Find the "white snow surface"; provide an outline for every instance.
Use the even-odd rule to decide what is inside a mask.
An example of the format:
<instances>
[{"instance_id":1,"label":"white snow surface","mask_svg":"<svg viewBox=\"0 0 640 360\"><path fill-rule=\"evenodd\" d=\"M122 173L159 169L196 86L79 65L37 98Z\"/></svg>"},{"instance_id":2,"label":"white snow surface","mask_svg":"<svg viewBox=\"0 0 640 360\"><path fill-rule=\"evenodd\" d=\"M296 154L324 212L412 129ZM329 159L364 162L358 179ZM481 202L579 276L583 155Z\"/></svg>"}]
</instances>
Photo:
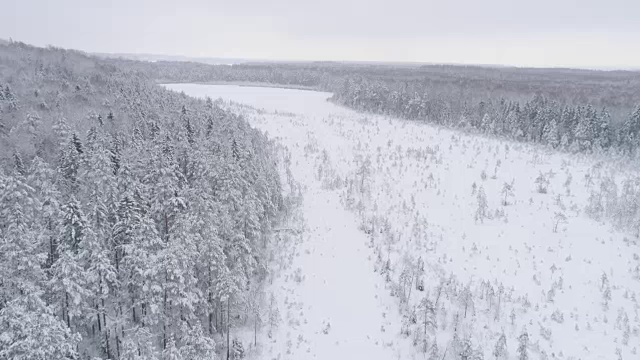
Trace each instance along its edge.
<instances>
[{"instance_id":1,"label":"white snow surface","mask_svg":"<svg viewBox=\"0 0 640 360\"><path fill-rule=\"evenodd\" d=\"M173 84L164 86L191 96L220 98L245 115L248 121L290 150L292 176L303 186L303 213L306 225L288 273L276 279L272 287L281 302L284 322L271 340L261 331L264 358L305 359L394 359L427 358L412 342L421 325L411 325L412 335L400 334L406 310L416 308L425 296L435 301L436 288L445 280L449 285L438 306L436 329L429 329L429 341L437 343L441 353L450 346L456 316L461 337L469 337L487 359L493 359L492 351L501 331L507 335L508 359L516 359L517 337L525 327L529 334L529 358L534 359L639 359L640 329L637 298L640 288L638 250L635 234L621 232L605 219L597 221L585 213L590 193L606 175L618 183L635 172L592 157L558 153L542 147L479 136L382 116L358 113L326 102L329 93L300 90L217 85ZM425 263L425 271L409 282L414 293L399 295L398 278L419 259ZM476 219L478 188L484 188L488 205L486 219ZM474 299L466 317L459 300L460 290L469 284ZM391 260L391 282L387 282L379 273L384 260ZM547 193L540 193L535 182L542 172L549 181ZM504 206L502 187L512 181L515 189ZM425 291L419 291L410 283L420 278L425 282ZM303 279L299 282L291 279L298 268ZM611 300L605 301L606 288L611 291ZM562 213L567 219L559 222L557 214ZM496 295L501 284L504 289L502 296ZM331 324L327 334L322 331L327 323Z\"/></svg>"}]
</instances>

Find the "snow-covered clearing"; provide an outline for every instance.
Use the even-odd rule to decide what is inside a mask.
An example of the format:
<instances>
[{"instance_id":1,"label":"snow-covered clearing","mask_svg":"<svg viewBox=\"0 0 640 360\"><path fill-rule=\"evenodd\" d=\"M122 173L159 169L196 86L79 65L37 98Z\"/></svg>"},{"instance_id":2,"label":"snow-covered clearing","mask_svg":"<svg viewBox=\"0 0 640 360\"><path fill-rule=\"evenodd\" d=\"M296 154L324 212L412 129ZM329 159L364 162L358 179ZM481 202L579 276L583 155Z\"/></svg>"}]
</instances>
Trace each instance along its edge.
<instances>
[{"instance_id":1,"label":"snow-covered clearing","mask_svg":"<svg viewBox=\"0 0 640 360\"><path fill-rule=\"evenodd\" d=\"M613 206L605 195L602 199L590 195L606 186L622 187L623 179L631 174L605 162L552 152L540 147L480 137L386 117L361 114L325 102L331 94L300 90L213 85L173 84L166 87L194 96L221 98L254 107L233 106L243 112L252 125L263 130L290 150L292 176L302 185L305 226L291 266L272 285L283 308L283 322L271 341L261 332L268 356L294 359L409 358L413 356L428 358L437 343L439 358L453 358L463 351L495 359L494 349L502 331L506 336L507 359L517 358L518 338L525 328L529 337L527 350L531 359L638 359L640 322L637 301L639 266L638 248L634 231L620 232L601 212Z\"/></svg>"},{"instance_id":2,"label":"snow-covered clearing","mask_svg":"<svg viewBox=\"0 0 640 360\"><path fill-rule=\"evenodd\" d=\"M288 354L283 358L298 359L352 359L364 356L369 359L395 359L402 355L394 343L400 321L392 301L384 288L384 280L372 275L370 263L366 260L372 251L366 246L367 238L357 227L357 219L341 206L337 192L322 189L303 157L298 158L294 155L291 160L298 165L292 167L292 172L304 185L302 211L304 218L304 230L301 243L295 248L296 255L285 273L274 281L273 291L280 294L281 302L279 306L283 322L272 338L277 341L267 344L267 353L274 357L278 354Z\"/></svg>"}]
</instances>

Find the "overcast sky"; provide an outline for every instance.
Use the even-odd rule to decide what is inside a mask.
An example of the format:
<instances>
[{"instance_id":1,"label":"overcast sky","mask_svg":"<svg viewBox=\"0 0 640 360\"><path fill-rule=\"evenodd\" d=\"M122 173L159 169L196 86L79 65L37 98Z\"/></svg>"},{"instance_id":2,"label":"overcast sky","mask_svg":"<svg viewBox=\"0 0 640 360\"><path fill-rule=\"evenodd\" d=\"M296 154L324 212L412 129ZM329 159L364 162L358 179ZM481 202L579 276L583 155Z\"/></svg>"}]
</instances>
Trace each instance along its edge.
<instances>
[{"instance_id":1,"label":"overcast sky","mask_svg":"<svg viewBox=\"0 0 640 360\"><path fill-rule=\"evenodd\" d=\"M316 1L294 0L181 0L0 0L0 38L10 38L41 46L52 45L94 52L167 54L200 57L226 57L289 60L353 60L485 64L500 64L528 66L613 67L640 67L640 0L363 0L328 0Z\"/></svg>"}]
</instances>

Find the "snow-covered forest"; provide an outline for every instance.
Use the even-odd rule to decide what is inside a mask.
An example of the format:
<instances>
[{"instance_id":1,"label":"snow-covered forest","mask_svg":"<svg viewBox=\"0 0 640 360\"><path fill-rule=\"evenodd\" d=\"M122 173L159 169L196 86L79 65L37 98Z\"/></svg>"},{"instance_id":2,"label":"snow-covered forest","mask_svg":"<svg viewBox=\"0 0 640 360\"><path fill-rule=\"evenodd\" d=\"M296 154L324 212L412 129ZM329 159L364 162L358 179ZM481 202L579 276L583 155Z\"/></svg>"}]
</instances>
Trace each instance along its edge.
<instances>
[{"instance_id":1,"label":"snow-covered forest","mask_svg":"<svg viewBox=\"0 0 640 360\"><path fill-rule=\"evenodd\" d=\"M0 360L640 360L640 0L533 1L481 0L276 0L6 0L0 7Z\"/></svg>"},{"instance_id":2,"label":"snow-covered forest","mask_svg":"<svg viewBox=\"0 0 640 360\"><path fill-rule=\"evenodd\" d=\"M618 115L614 121L607 107L596 108L590 103L574 105L563 100L563 96L547 97L538 93L530 100L523 103L502 97L490 98L480 101L476 104L465 104L461 106L443 96L439 91L420 93L414 91L391 89L383 83L352 80L348 79L341 90L335 93L333 100L340 104L361 110L428 122L451 127L474 130L483 134L498 136L522 141L546 144L554 148L574 152L610 152L636 156L640 145L640 105L630 110L628 106L620 104L612 106Z\"/></svg>"},{"instance_id":3,"label":"snow-covered forest","mask_svg":"<svg viewBox=\"0 0 640 360\"><path fill-rule=\"evenodd\" d=\"M0 359L211 359L227 349L229 328L248 319L251 313L245 308L260 291L267 272L267 234L285 208L280 183L277 148L263 134L251 128L244 119L213 104L171 92L154 85L149 78L119 68L79 52L54 48L42 49L15 42L0 46L0 273Z\"/></svg>"},{"instance_id":4,"label":"snow-covered forest","mask_svg":"<svg viewBox=\"0 0 640 360\"><path fill-rule=\"evenodd\" d=\"M554 148L572 152L605 152L637 156L640 140L640 74L629 71L599 71L564 69L537 69L462 67L441 65L405 66L319 63L305 64L269 64L259 63L237 64L230 66L193 63L159 62L148 65L121 59L112 60L145 73L161 82L244 82L294 87L298 86L332 92L332 101L357 110L388 115L522 141L546 144Z\"/></svg>"},{"instance_id":5,"label":"snow-covered forest","mask_svg":"<svg viewBox=\"0 0 640 360\"><path fill-rule=\"evenodd\" d=\"M340 359L519 360L636 359L640 342L640 257L636 251L640 234L640 76L638 72L436 65L314 62L219 65L171 61L149 62L100 56L52 47L40 48L13 41L0 44L0 360L19 359Z\"/></svg>"}]
</instances>

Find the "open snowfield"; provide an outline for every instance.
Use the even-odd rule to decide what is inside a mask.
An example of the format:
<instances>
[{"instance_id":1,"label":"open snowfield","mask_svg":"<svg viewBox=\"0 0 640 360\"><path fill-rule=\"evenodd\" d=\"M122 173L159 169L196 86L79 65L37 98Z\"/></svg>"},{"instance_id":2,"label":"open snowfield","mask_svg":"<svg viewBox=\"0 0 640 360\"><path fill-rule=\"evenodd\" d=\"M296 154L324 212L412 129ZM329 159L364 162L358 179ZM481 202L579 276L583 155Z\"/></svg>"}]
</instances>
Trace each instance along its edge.
<instances>
[{"instance_id":1,"label":"open snowfield","mask_svg":"<svg viewBox=\"0 0 640 360\"><path fill-rule=\"evenodd\" d=\"M527 347L530 359L637 359L640 342L638 304L640 258L634 229L623 231L602 214L613 206L607 197L597 198L603 187L623 189L623 182L631 173L604 161L553 152L541 147L470 135L413 122L359 113L327 103L328 93L298 90L217 85L171 84L166 87L192 96L221 98L245 114L250 123L290 150L292 175L302 187L304 227L288 268L272 283L283 320L271 340L261 331L264 354L273 359L386 359L431 358L436 343L438 359L457 359L464 350L468 359L517 358L518 338L525 328L529 338ZM493 354L501 332L506 335L506 354Z\"/></svg>"}]
</instances>

